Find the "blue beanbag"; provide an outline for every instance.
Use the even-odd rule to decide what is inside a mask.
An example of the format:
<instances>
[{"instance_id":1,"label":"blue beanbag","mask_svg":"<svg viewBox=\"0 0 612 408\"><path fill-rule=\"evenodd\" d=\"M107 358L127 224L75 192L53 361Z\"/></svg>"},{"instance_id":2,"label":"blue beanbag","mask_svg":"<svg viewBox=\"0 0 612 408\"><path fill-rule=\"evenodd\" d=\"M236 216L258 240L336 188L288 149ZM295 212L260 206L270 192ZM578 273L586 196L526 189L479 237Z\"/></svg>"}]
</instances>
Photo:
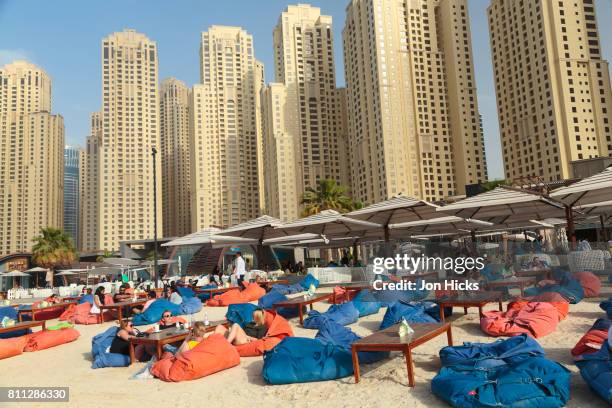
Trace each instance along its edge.
<instances>
[{"instance_id":1,"label":"blue beanbag","mask_svg":"<svg viewBox=\"0 0 612 408\"><path fill-rule=\"evenodd\" d=\"M201 293L203 294L199 294L195 295L202 301L205 301L211 298L211 297L210 293ZM208 289L217 288L217 284L213 283L197 288L200 289Z\"/></svg>"},{"instance_id":2,"label":"blue beanbag","mask_svg":"<svg viewBox=\"0 0 612 408\"><path fill-rule=\"evenodd\" d=\"M359 313L359 317L363 317L369 315L378 313L381 306L381 303L376 300L369 290L365 289L360 291L353 299L352 301L354 305L357 309Z\"/></svg>"},{"instance_id":3,"label":"blue beanbag","mask_svg":"<svg viewBox=\"0 0 612 408\"><path fill-rule=\"evenodd\" d=\"M357 321L359 317L359 312L352 301L347 303L335 305L331 305L325 313L321 313L315 310L310 311L307 318L303 321L303 328L316 329L320 328L323 321L328 319L332 320L341 325L345 325L353 323Z\"/></svg>"},{"instance_id":4,"label":"blue beanbag","mask_svg":"<svg viewBox=\"0 0 612 408\"><path fill-rule=\"evenodd\" d=\"M157 323L161 319L163 312L167 310L171 312L173 316L177 316L182 314L182 310L181 306L173 303L165 299L157 299L142 313L138 314L133 317L132 321L134 325L144 325Z\"/></svg>"},{"instance_id":5,"label":"blue beanbag","mask_svg":"<svg viewBox=\"0 0 612 408\"><path fill-rule=\"evenodd\" d=\"M177 290L179 294L183 299L188 298L192 298L196 295L194 291L189 287L177 286Z\"/></svg>"},{"instance_id":6,"label":"blue beanbag","mask_svg":"<svg viewBox=\"0 0 612 408\"><path fill-rule=\"evenodd\" d=\"M119 329L118 327L111 327L104 332L97 335L92 338L92 354L93 360L92 367L93 369L109 367L125 367L130 365L130 357L126 355L115 353L108 353L106 351L110 346Z\"/></svg>"},{"instance_id":7,"label":"blue beanbag","mask_svg":"<svg viewBox=\"0 0 612 408\"><path fill-rule=\"evenodd\" d=\"M18 320L18 314L16 308L9 306L4 307L0 307L0 321L5 317L9 318L16 321ZM24 330L13 331L5 333L0 334L0 339L4 339L22 336L31 333L31 329L22 329Z\"/></svg>"},{"instance_id":8,"label":"blue beanbag","mask_svg":"<svg viewBox=\"0 0 612 408\"><path fill-rule=\"evenodd\" d=\"M602 344L602 348L595 353L581 355L581 360L575 362L580 370L581 375L586 383L600 396L610 404L612 404L612 356L609 349L609 339Z\"/></svg>"},{"instance_id":9,"label":"blue beanbag","mask_svg":"<svg viewBox=\"0 0 612 408\"><path fill-rule=\"evenodd\" d=\"M612 319L612 298L609 299L601 302L599 306L600 306L600 308L606 312L608 319Z\"/></svg>"},{"instance_id":10,"label":"blue beanbag","mask_svg":"<svg viewBox=\"0 0 612 408\"><path fill-rule=\"evenodd\" d=\"M315 338L326 344L333 344L345 348L349 353L351 350L351 344L357 340L361 339L361 337L354 333L352 330L337 323L332 320L325 320L322 324L320 329ZM367 364L375 362L389 357L390 353L388 352L358 352L360 362Z\"/></svg>"},{"instance_id":11,"label":"blue beanbag","mask_svg":"<svg viewBox=\"0 0 612 408\"><path fill-rule=\"evenodd\" d=\"M429 294L429 290L424 289L420 290L423 280L419 278L416 280L415 287L418 289L410 290L392 290L388 289L382 290L375 290L371 292L375 300L381 302L381 306L390 306L397 302L404 302L406 303L414 301L419 301L425 299Z\"/></svg>"},{"instance_id":12,"label":"blue beanbag","mask_svg":"<svg viewBox=\"0 0 612 408\"><path fill-rule=\"evenodd\" d=\"M439 373L431 382L431 389L434 394L454 407L506 407L517 408L538 407L545 408L562 407L566 405L570 396L570 372L566 368L559 364L542 357L534 357L524 359L513 364L501 365L493 368L454 366L442 367Z\"/></svg>"},{"instance_id":13,"label":"blue beanbag","mask_svg":"<svg viewBox=\"0 0 612 408\"><path fill-rule=\"evenodd\" d=\"M286 384L332 380L349 376L353 374L352 358L351 353L344 348L330 343L325 344L319 340L299 337L286 337L274 348L264 354L264 360L262 375L265 381L270 384Z\"/></svg>"},{"instance_id":14,"label":"blue beanbag","mask_svg":"<svg viewBox=\"0 0 612 408\"><path fill-rule=\"evenodd\" d=\"M380 331L398 323L404 318L408 323L435 323L439 322L439 318L437 319L431 315L437 307L433 302L412 302L408 303L400 302L396 302L387 309L380 326Z\"/></svg>"},{"instance_id":15,"label":"blue beanbag","mask_svg":"<svg viewBox=\"0 0 612 408\"><path fill-rule=\"evenodd\" d=\"M258 307L265 309L271 309L275 303L284 301L288 300L286 296L273 288L270 292L260 298L258 302Z\"/></svg>"},{"instance_id":16,"label":"blue beanbag","mask_svg":"<svg viewBox=\"0 0 612 408\"><path fill-rule=\"evenodd\" d=\"M545 357L545 352L536 340L524 334L522 334L505 340L500 340L490 343L474 343L466 342L461 346L448 346L441 349L439 353L442 366L468 366L478 368L483 367L487 369L506 364L513 364L530 357Z\"/></svg>"},{"instance_id":17,"label":"blue beanbag","mask_svg":"<svg viewBox=\"0 0 612 408\"><path fill-rule=\"evenodd\" d=\"M202 303L200 299L196 297L183 297L183 301L180 305L181 310L181 314L187 315L192 314L199 312L202 308Z\"/></svg>"},{"instance_id":18,"label":"blue beanbag","mask_svg":"<svg viewBox=\"0 0 612 408\"><path fill-rule=\"evenodd\" d=\"M83 295L78 301L78 304L81 304L87 302L93 305L94 303L94 299L92 294L85 294L87 295Z\"/></svg>"},{"instance_id":19,"label":"blue beanbag","mask_svg":"<svg viewBox=\"0 0 612 408\"><path fill-rule=\"evenodd\" d=\"M291 285L280 284L277 284L273 286L273 290L278 292L282 294L290 294L302 292L304 291L304 289L299 282Z\"/></svg>"},{"instance_id":20,"label":"blue beanbag","mask_svg":"<svg viewBox=\"0 0 612 408\"><path fill-rule=\"evenodd\" d=\"M315 288L319 286L319 281L310 274L307 274L305 278L300 281L299 283L303 290L308 290L311 284L314 284Z\"/></svg>"},{"instance_id":21,"label":"blue beanbag","mask_svg":"<svg viewBox=\"0 0 612 408\"><path fill-rule=\"evenodd\" d=\"M226 319L231 322L239 324L242 327L251 322L253 319L252 315L254 311L258 309L258 306L248 303L242 304L230 304L226 313Z\"/></svg>"},{"instance_id":22,"label":"blue beanbag","mask_svg":"<svg viewBox=\"0 0 612 408\"><path fill-rule=\"evenodd\" d=\"M525 289L525 296L536 296L545 292L556 292L560 294L572 304L578 304L584 297L584 291L579 281L574 279L567 273L561 277L560 283L548 285L541 287L536 287Z\"/></svg>"}]
</instances>

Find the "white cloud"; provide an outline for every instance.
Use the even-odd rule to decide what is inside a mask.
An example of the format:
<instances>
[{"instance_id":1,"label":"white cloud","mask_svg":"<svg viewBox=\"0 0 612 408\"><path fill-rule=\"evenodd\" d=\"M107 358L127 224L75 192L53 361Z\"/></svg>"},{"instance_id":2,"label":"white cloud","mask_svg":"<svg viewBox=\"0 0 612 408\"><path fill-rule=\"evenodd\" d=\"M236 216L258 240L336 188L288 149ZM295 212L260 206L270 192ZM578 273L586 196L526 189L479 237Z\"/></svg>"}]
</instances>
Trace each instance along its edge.
<instances>
[{"instance_id":1,"label":"white cloud","mask_svg":"<svg viewBox=\"0 0 612 408\"><path fill-rule=\"evenodd\" d=\"M16 60L26 60L31 61L31 56L27 51L20 49L0 49L0 66L2 66L12 62Z\"/></svg>"}]
</instances>

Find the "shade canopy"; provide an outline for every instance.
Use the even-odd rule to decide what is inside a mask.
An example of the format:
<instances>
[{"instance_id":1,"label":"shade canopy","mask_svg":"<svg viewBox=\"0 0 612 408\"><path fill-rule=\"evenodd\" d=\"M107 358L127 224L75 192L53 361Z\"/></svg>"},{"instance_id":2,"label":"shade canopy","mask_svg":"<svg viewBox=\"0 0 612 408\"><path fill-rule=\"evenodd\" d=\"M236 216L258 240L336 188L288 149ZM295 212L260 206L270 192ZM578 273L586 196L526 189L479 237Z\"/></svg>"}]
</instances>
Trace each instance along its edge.
<instances>
[{"instance_id":1,"label":"shade canopy","mask_svg":"<svg viewBox=\"0 0 612 408\"><path fill-rule=\"evenodd\" d=\"M253 244L257 243L257 240L239 237L223 235L219 235L220 229L212 227L209 227L199 231L176 239L163 244L161 246L167 247L188 245L221 244L229 245L238 244Z\"/></svg>"},{"instance_id":2,"label":"shade canopy","mask_svg":"<svg viewBox=\"0 0 612 408\"><path fill-rule=\"evenodd\" d=\"M569 186L557 189L550 193L551 197L573 207L609 201L612 196L612 167L609 167L602 172L583 179Z\"/></svg>"},{"instance_id":3,"label":"shade canopy","mask_svg":"<svg viewBox=\"0 0 612 408\"><path fill-rule=\"evenodd\" d=\"M135 266L140 264L140 261L132 259L126 258L106 258L105 257L104 262L110 265L123 266Z\"/></svg>"},{"instance_id":4,"label":"shade canopy","mask_svg":"<svg viewBox=\"0 0 612 408\"><path fill-rule=\"evenodd\" d=\"M421 200L406 196L397 196L388 200L373 204L361 209L346 214L346 217L376 223L385 226L402 223L425 220L440 217L436 210L440 206Z\"/></svg>"},{"instance_id":5,"label":"shade canopy","mask_svg":"<svg viewBox=\"0 0 612 408\"><path fill-rule=\"evenodd\" d=\"M34 267L25 271L26 272L46 272L49 271L45 268L39 267Z\"/></svg>"},{"instance_id":6,"label":"shade canopy","mask_svg":"<svg viewBox=\"0 0 612 408\"><path fill-rule=\"evenodd\" d=\"M79 273L69 270L64 270L54 275L59 276L63 276L76 275Z\"/></svg>"},{"instance_id":7,"label":"shade canopy","mask_svg":"<svg viewBox=\"0 0 612 408\"><path fill-rule=\"evenodd\" d=\"M177 260L161 259L157 261L158 266L173 264L177 262ZM154 261L145 261L141 263L140 266L152 266L154 265Z\"/></svg>"},{"instance_id":8,"label":"shade canopy","mask_svg":"<svg viewBox=\"0 0 612 408\"><path fill-rule=\"evenodd\" d=\"M283 230L279 230L278 227L282 226L283 222L276 218L266 215L262 216L228 228L217 233L217 235L220 235L254 239L261 243L265 240L279 237L287 235Z\"/></svg>"},{"instance_id":9,"label":"shade canopy","mask_svg":"<svg viewBox=\"0 0 612 408\"><path fill-rule=\"evenodd\" d=\"M485 221L470 219L466 219L454 216L440 216L441 214L437 212L438 218L406 222L402 223L389 225L389 228L393 230L404 231L407 233L415 234L432 233L442 233L463 232L492 227L494 224Z\"/></svg>"},{"instance_id":10,"label":"shade canopy","mask_svg":"<svg viewBox=\"0 0 612 408\"><path fill-rule=\"evenodd\" d=\"M1 278L18 277L29 277L30 275L26 273L16 270L14 270L9 272L1 274L0 275Z\"/></svg>"},{"instance_id":11,"label":"shade canopy","mask_svg":"<svg viewBox=\"0 0 612 408\"><path fill-rule=\"evenodd\" d=\"M288 235L294 235L306 233L311 233L320 235L329 238L350 235L356 232L361 232L383 228L381 224L361 220L347 217L334 210L325 210L317 214L286 223L278 228Z\"/></svg>"},{"instance_id":12,"label":"shade canopy","mask_svg":"<svg viewBox=\"0 0 612 408\"><path fill-rule=\"evenodd\" d=\"M588 204L582 205L574 208L587 216L596 215L612 215L612 200L610 201L606 201Z\"/></svg>"},{"instance_id":13,"label":"shade canopy","mask_svg":"<svg viewBox=\"0 0 612 408\"><path fill-rule=\"evenodd\" d=\"M493 223L502 226L506 226L523 222L527 224L532 220L542 220L548 218L565 216L565 210L562 204L534 192L503 186L499 186L494 189L439 208L436 210L449 214L468 219L476 219Z\"/></svg>"}]
</instances>

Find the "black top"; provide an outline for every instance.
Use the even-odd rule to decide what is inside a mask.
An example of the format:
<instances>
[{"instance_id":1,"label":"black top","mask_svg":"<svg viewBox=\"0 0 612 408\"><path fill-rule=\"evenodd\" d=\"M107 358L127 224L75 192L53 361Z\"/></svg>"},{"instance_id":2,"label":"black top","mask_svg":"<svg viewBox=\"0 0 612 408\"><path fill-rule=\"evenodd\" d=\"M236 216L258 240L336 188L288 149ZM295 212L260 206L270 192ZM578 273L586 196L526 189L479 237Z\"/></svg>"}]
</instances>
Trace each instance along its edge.
<instances>
[{"instance_id":1,"label":"black top","mask_svg":"<svg viewBox=\"0 0 612 408\"><path fill-rule=\"evenodd\" d=\"M247 335L258 339L264 338L267 332L267 327L264 325L258 325L254 322L252 322L246 325L245 324L244 330Z\"/></svg>"},{"instance_id":2,"label":"black top","mask_svg":"<svg viewBox=\"0 0 612 408\"><path fill-rule=\"evenodd\" d=\"M129 350L130 342L120 337L116 336L115 336L111 345L110 350L111 353L123 354L124 355L129 355Z\"/></svg>"}]
</instances>

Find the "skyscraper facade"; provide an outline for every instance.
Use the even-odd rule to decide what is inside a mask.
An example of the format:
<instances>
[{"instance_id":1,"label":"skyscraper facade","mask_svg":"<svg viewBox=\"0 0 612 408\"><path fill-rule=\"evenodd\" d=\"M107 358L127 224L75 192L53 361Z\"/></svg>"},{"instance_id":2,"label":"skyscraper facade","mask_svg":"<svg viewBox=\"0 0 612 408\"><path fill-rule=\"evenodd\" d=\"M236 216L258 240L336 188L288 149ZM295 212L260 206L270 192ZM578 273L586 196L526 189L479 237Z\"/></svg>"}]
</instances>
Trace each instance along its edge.
<instances>
[{"instance_id":1,"label":"skyscraper facade","mask_svg":"<svg viewBox=\"0 0 612 408\"><path fill-rule=\"evenodd\" d=\"M225 227L249 220L259 215L258 153L259 101L262 66L255 59L252 36L239 27L213 26L201 35L201 83L193 86L190 106L192 118L191 125L191 170L191 214L192 230L200 230L209 226Z\"/></svg>"},{"instance_id":2,"label":"skyscraper facade","mask_svg":"<svg viewBox=\"0 0 612 408\"><path fill-rule=\"evenodd\" d=\"M66 146L64 150L64 197L63 220L63 229L65 233L71 237L75 245L75 249L79 247L79 197L80 184L79 180L80 172L80 149L70 146Z\"/></svg>"},{"instance_id":3,"label":"skyscraper facade","mask_svg":"<svg viewBox=\"0 0 612 408\"><path fill-rule=\"evenodd\" d=\"M348 185L348 179L346 149L346 136L334 121L337 117L335 71L333 48L332 18L321 14L320 9L307 5L289 6L280 16L273 33L275 61L275 83L269 85L263 94L264 136L264 181L272 184L265 185L266 211L271 215L285 220L296 218L300 213L302 194L309 187L315 188L320 179L335 179L339 184Z\"/></svg>"},{"instance_id":4,"label":"skyscraper facade","mask_svg":"<svg viewBox=\"0 0 612 408\"><path fill-rule=\"evenodd\" d=\"M152 148L160 149L157 44L143 34L127 29L112 34L102 40L102 108L100 112L100 130L95 134L100 138L91 141L98 151L91 157L97 164L97 169L91 168L96 174L94 185L97 197L95 210L97 229L94 241L89 243L94 250L119 250L119 242L127 240L150 239L154 234L154 218L158 221L158 235L162 236L161 173L161 154L156 155L155 186L152 159ZM154 190L158 196L157 212L154 214Z\"/></svg>"},{"instance_id":5,"label":"skyscraper facade","mask_svg":"<svg viewBox=\"0 0 612 408\"><path fill-rule=\"evenodd\" d=\"M570 165L572 161L612 155L612 149L612 98L608 62L602 59L594 0L525 1L492 0L488 9L489 26L505 175L512 179L540 177L547 181L573 177Z\"/></svg>"},{"instance_id":6,"label":"skyscraper facade","mask_svg":"<svg viewBox=\"0 0 612 408\"><path fill-rule=\"evenodd\" d=\"M0 68L0 255L29 252L33 244L32 239L40 233L42 228L50 227L63 228L64 132L64 125L62 116L51 114L51 80L45 71L35 65L25 61L16 61Z\"/></svg>"},{"instance_id":7,"label":"skyscraper facade","mask_svg":"<svg viewBox=\"0 0 612 408\"><path fill-rule=\"evenodd\" d=\"M464 194L466 185L487 180L487 174L482 131L480 125L472 52L467 0L352 0L346 10L347 16L343 34L345 75L347 87L348 131L352 189L358 199L367 203L374 203L399 194L434 200Z\"/></svg>"},{"instance_id":8,"label":"skyscraper facade","mask_svg":"<svg viewBox=\"0 0 612 408\"><path fill-rule=\"evenodd\" d=\"M183 82L173 78L168 78L162 82L160 90L160 122L162 173L162 189L163 229L165 236L171 237L187 235L191 232L190 193L191 184L190 177L191 168L190 163L190 113L189 108L190 90Z\"/></svg>"}]
</instances>

